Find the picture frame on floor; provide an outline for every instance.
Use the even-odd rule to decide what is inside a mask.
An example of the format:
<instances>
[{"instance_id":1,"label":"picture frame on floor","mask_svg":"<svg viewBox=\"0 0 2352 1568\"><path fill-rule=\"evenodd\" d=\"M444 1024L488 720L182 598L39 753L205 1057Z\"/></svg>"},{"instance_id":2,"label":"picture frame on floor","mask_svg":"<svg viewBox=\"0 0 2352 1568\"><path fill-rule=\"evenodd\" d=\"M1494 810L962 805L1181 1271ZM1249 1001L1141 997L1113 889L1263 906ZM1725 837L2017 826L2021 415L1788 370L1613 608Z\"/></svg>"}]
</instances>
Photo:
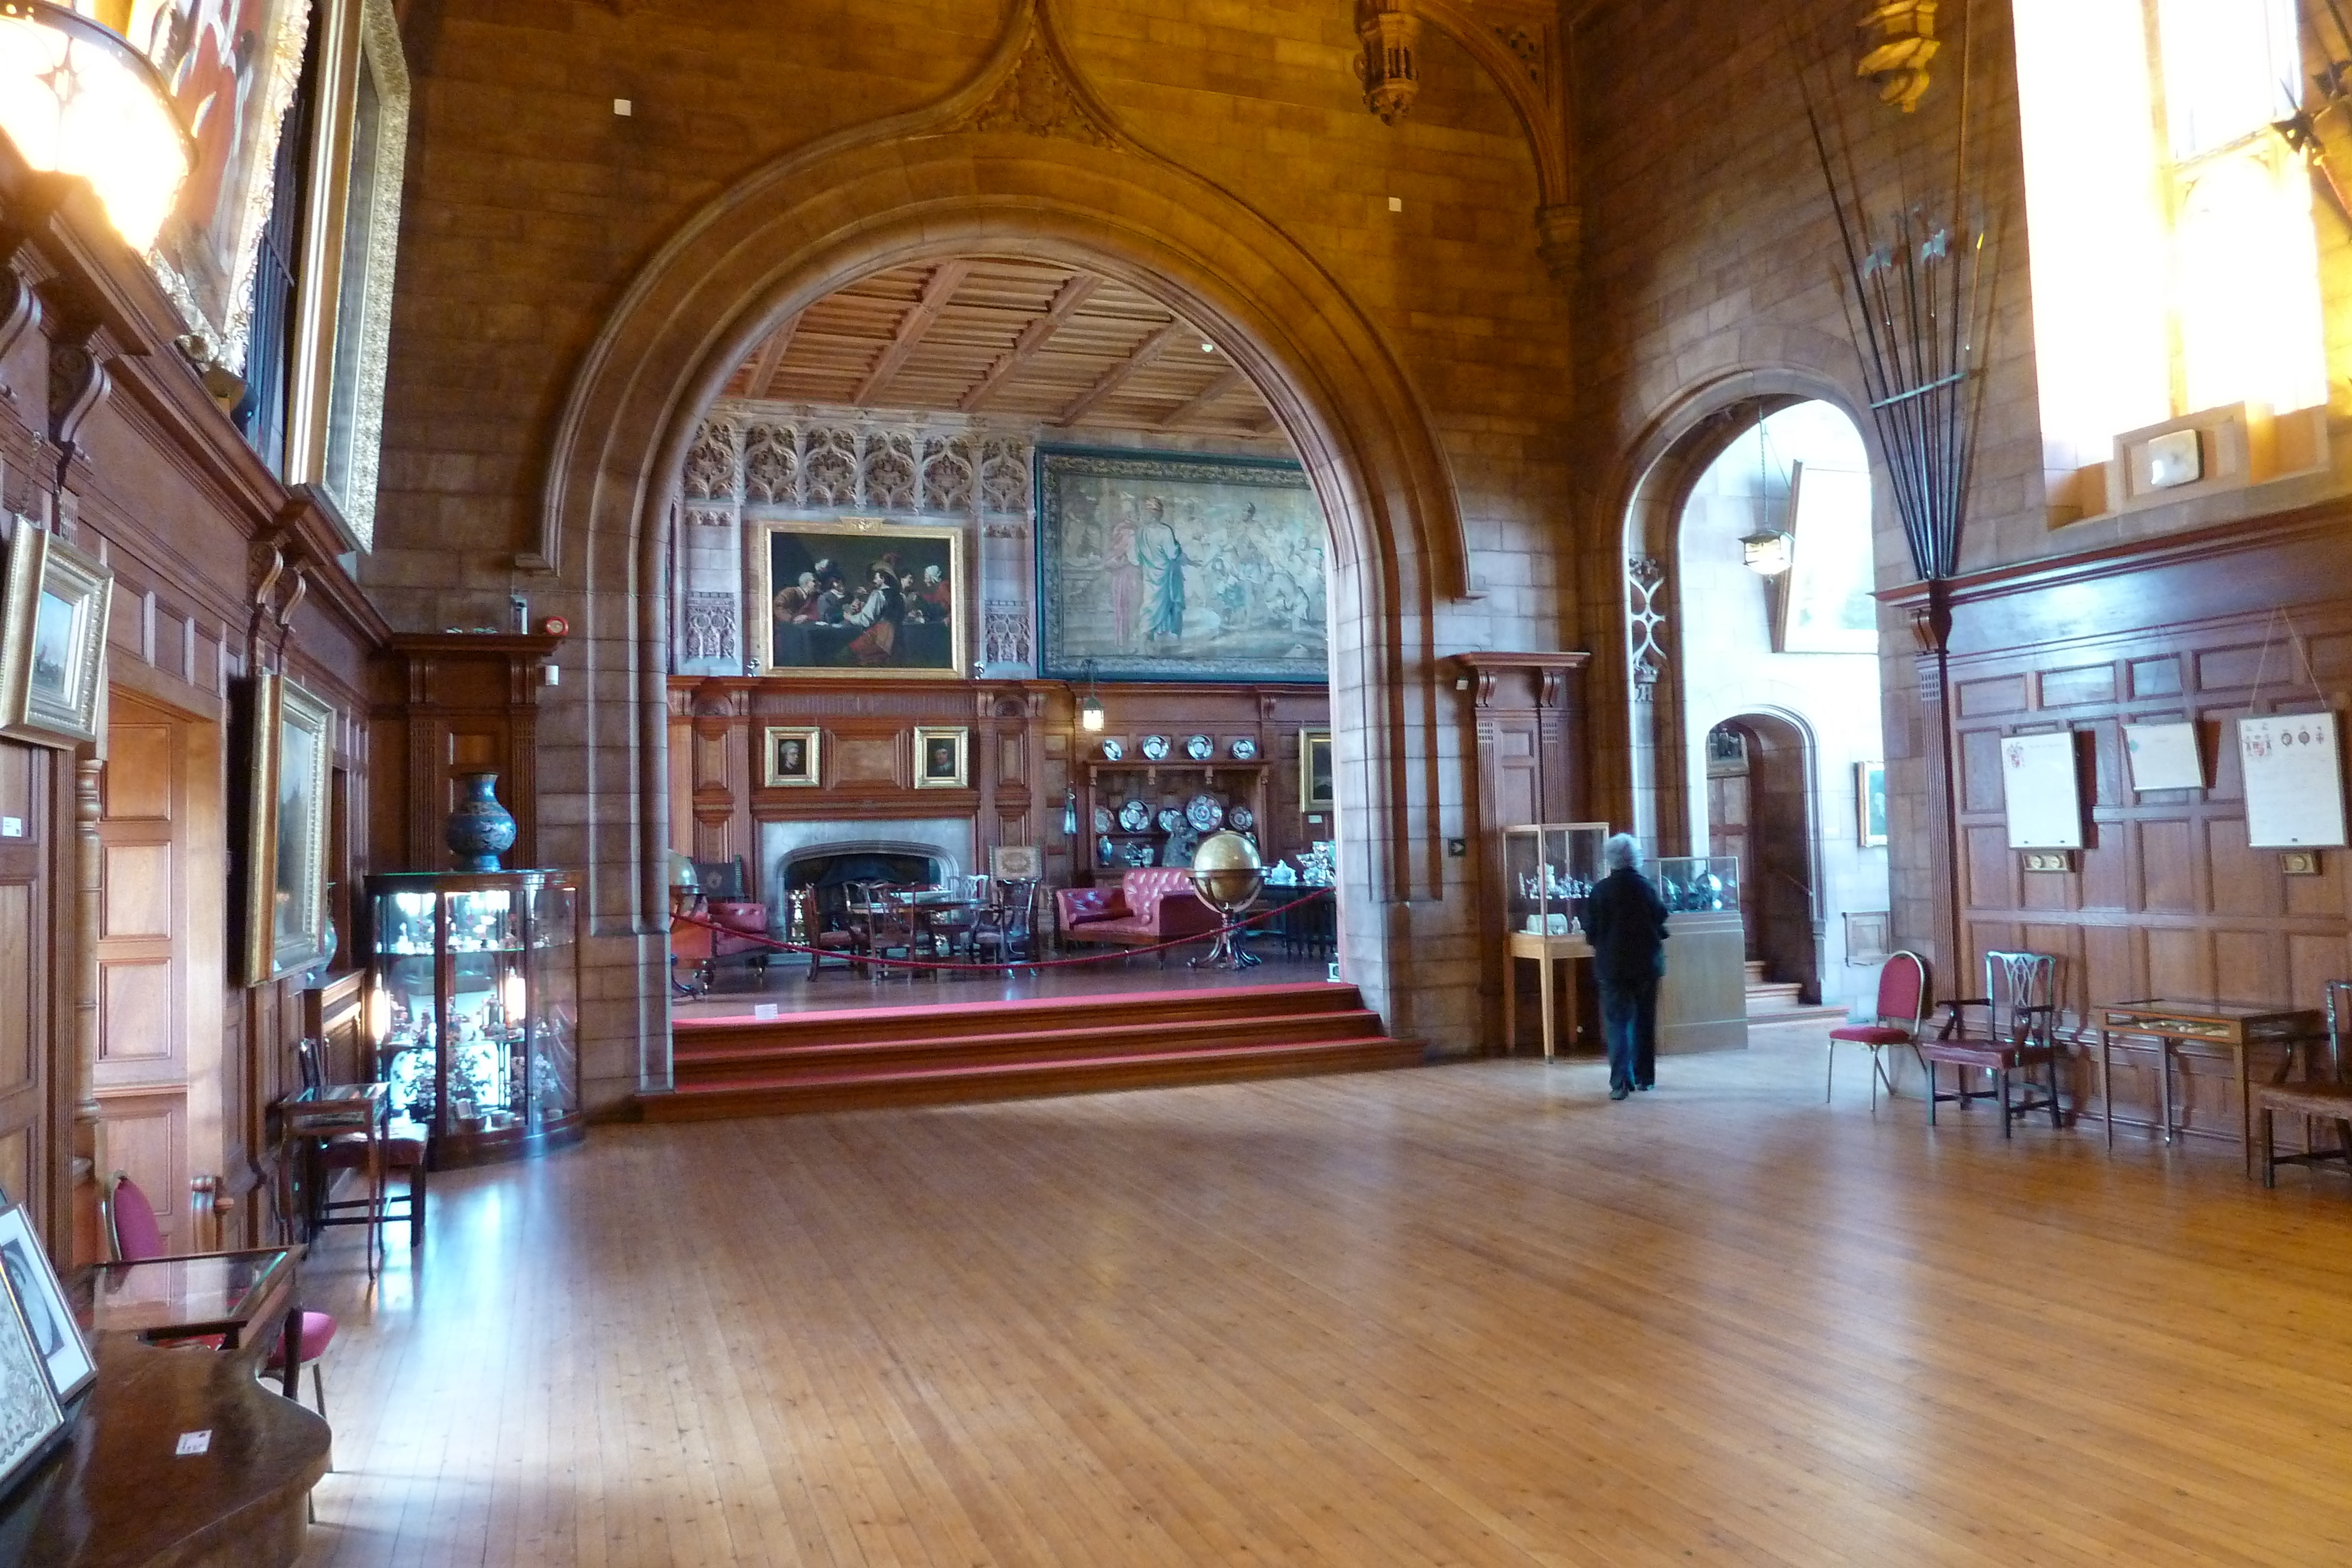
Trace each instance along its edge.
<instances>
[{"instance_id":1,"label":"picture frame on floor","mask_svg":"<svg viewBox=\"0 0 2352 1568\"><path fill-rule=\"evenodd\" d=\"M968 789L970 729L963 727L918 727L914 733L916 789Z\"/></svg>"},{"instance_id":2,"label":"picture frame on floor","mask_svg":"<svg viewBox=\"0 0 2352 1568\"><path fill-rule=\"evenodd\" d=\"M770 788L817 787L821 779L822 730L814 727L767 727L764 731L763 752L765 759L764 784Z\"/></svg>"},{"instance_id":3,"label":"picture frame on floor","mask_svg":"<svg viewBox=\"0 0 2352 1568\"><path fill-rule=\"evenodd\" d=\"M22 516L14 518L8 540L5 576L0 580L0 734L58 749L100 739L107 667L106 656L112 580L111 570Z\"/></svg>"},{"instance_id":4,"label":"picture frame on floor","mask_svg":"<svg viewBox=\"0 0 2352 1568\"><path fill-rule=\"evenodd\" d=\"M72 1400L96 1379L95 1360L75 1320L49 1257L32 1230L26 1212L0 1193L0 1271L18 1301L33 1346L39 1354L57 1398L62 1403Z\"/></svg>"}]
</instances>

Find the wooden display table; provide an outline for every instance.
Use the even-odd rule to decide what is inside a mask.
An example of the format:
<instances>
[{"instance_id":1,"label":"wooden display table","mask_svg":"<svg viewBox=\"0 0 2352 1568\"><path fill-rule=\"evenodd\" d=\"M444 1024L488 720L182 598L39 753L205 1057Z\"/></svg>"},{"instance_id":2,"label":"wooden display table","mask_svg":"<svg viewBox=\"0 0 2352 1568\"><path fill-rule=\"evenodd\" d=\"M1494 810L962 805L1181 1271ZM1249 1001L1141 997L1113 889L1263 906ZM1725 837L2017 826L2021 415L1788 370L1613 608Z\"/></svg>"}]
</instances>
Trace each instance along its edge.
<instances>
[{"instance_id":1,"label":"wooden display table","mask_svg":"<svg viewBox=\"0 0 2352 1568\"><path fill-rule=\"evenodd\" d=\"M2232 1059L2239 1092L2240 1134L2247 1174L2252 1176L2253 1146L2249 1057L2256 1047L2293 1044L2325 1033L2325 1023L2319 1011L2200 1000L2150 998L2105 1004L2100 1009L2100 1086L2108 1147L2112 1149L2116 1118L2110 1083L2111 1040L2117 1033L2152 1038L2158 1041L2160 1092L2160 1126L2164 1142L2173 1142L2176 1131L2172 1088L2172 1064L2179 1047L2193 1044L2228 1052Z\"/></svg>"},{"instance_id":2,"label":"wooden display table","mask_svg":"<svg viewBox=\"0 0 2352 1568\"><path fill-rule=\"evenodd\" d=\"M1592 957L1592 950L1583 935L1545 936L1524 931L1512 932L1507 938L1508 969L1505 988L1505 1040L1507 1051L1517 1051L1517 960L1530 959L1538 962L1540 978L1542 1044L1545 1061L1551 1062L1556 1055L1555 967L1565 972L1569 1045L1572 1051L1577 1041L1579 1013L1578 961Z\"/></svg>"},{"instance_id":3,"label":"wooden display table","mask_svg":"<svg viewBox=\"0 0 2352 1568\"><path fill-rule=\"evenodd\" d=\"M330 1428L316 1414L256 1383L253 1362L269 1336L250 1337L242 1352L150 1345L129 1334L102 1333L97 1343L98 1378L82 1402L68 1444L38 1467L0 1508L0 1563L42 1568L279 1568L296 1562L304 1542L307 1496L329 1467ZM209 1433L201 1453L179 1453L184 1434Z\"/></svg>"}]
</instances>

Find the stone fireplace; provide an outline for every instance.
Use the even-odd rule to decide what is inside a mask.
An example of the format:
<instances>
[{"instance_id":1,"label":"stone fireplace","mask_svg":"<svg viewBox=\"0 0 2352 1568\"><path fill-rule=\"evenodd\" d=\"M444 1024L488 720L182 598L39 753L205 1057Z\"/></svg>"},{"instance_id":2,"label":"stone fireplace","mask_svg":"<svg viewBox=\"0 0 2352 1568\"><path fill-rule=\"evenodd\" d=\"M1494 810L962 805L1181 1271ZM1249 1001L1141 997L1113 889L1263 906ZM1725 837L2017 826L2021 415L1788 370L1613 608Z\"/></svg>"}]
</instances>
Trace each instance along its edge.
<instances>
[{"instance_id":1,"label":"stone fireplace","mask_svg":"<svg viewBox=\"0 0 2352 1568\"><path fill-rule=\"evenodd\" d=\"M971 871L974 856L975 825L970 818L767 822L761 825L762 885L773 919L788 917L785 896L792 888L872 878L943 883Z\"/></svg>"}]
</instances>

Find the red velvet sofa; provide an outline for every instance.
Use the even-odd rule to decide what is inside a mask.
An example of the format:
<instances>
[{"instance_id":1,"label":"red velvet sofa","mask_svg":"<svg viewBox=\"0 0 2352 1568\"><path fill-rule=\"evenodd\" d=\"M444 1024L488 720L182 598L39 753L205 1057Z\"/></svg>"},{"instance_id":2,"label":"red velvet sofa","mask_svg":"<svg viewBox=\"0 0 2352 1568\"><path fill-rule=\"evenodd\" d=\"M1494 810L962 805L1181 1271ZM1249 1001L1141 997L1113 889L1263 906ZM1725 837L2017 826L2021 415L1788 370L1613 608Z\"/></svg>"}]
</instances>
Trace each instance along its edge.
<instances>
[{"instance_id":1,"label":"red velvet sofa","mask_svg":"<svg viewBox=\"0 0 2352 1568\"><path fill-rule=\"evenodd\" d=\"M1152 867L1128 870L1118 883L1093 888L1055 890L1063 942L1146 946L1215 931L1220 918L1193 891L1188 869Z\"/></svg>"}]
</instances>

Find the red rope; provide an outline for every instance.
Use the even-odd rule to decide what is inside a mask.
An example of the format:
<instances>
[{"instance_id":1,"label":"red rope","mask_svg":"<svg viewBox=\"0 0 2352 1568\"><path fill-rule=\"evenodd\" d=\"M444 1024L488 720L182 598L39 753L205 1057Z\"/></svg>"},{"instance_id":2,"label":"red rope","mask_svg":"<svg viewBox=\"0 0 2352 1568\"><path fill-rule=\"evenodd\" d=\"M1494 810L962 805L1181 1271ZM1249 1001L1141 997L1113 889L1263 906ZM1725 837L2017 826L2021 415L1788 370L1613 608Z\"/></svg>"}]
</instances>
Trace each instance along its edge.
<instances>
[{"instance_id":1,"label":"red rope","mask_svg":"<svg viewBox=\"0 0 2352 1568\"><path fill-rule=\"evenodd\" d=\"M1236 931L1313 903L1330 894L1332 889L1318 889L1304 897L1250 916L1216 930L1146 946L1121 946L1108 952L1063 958L972 964L939 959L891 958L816 948L772 937L764 933L745 932L720 925L702 916L674 911L672 920L699 926L779 951L821 956L842 956L856 964L986 972L1083 965L1123 959L1139 954L1164 951L1214 939L1227 931Z\"/></svg>"}]
</instances>

